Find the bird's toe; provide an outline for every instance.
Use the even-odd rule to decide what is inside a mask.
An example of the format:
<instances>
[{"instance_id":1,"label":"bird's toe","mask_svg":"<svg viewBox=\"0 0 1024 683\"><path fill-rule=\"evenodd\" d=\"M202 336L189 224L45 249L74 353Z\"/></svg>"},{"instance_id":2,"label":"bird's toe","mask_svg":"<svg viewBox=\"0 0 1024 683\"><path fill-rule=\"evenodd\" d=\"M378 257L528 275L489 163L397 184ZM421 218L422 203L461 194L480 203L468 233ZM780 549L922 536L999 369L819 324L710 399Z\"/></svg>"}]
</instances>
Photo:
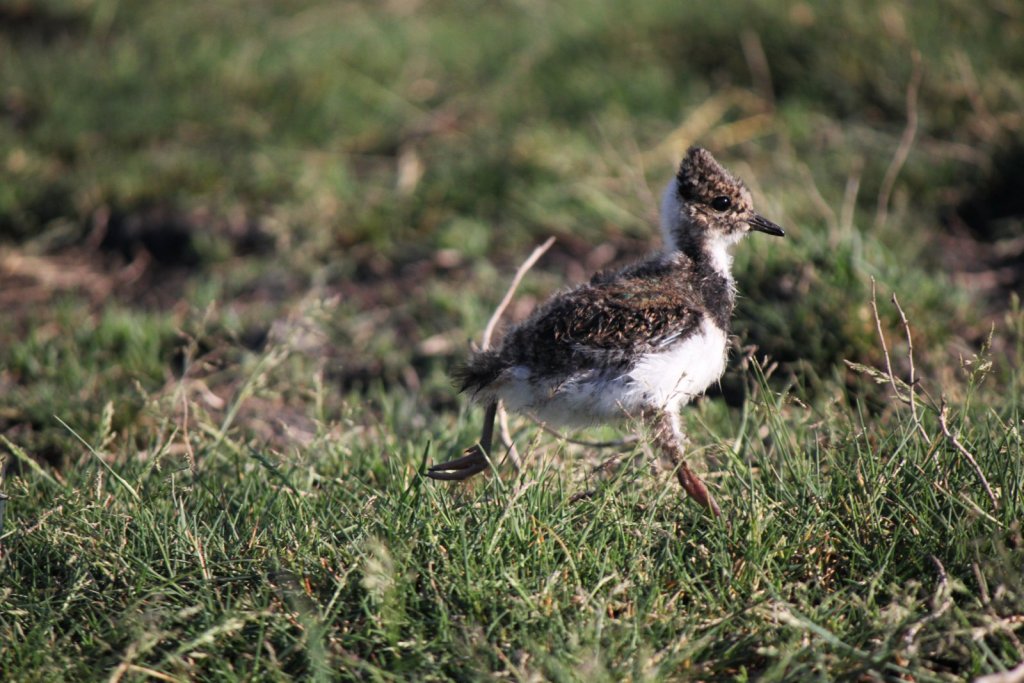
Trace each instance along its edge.
<instances>
[{"instance_id":1,"label":"bird's toe","mask_svg":"<svg viewBox=\"0 0 1024 683\"><path fill-rule=\"evenodd\" d=\"M486 454L479 444L466 449L463 456L441 463L435 464L428 468L425 476L438 480L458 481L466 479L487 469L490 465Z\"/></svg>"}]
</instances>

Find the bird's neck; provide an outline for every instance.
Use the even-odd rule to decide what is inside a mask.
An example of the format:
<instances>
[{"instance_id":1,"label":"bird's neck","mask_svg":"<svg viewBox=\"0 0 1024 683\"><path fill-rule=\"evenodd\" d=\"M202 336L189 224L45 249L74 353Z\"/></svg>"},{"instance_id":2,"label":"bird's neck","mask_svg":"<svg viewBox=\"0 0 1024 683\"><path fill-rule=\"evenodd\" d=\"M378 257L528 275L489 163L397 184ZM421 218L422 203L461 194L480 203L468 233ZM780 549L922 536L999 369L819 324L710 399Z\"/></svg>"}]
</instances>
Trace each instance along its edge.
<instances>
[{"instance_id":1,"label":"bird's neck","mask_svg":"<svg viewBox=\"0 0 1024 683\"><path fill-rule=\"evenodd\" d=\"M731 272L732 260L730 250L732 243L719 239L710 239L707 233L691 223L681 209L680 201L674 183L669 183L663 194L660 215L660 225L664 239L664 248L667 255L680 251L696 264L709 267L728 282L732 287L733 280Z\"/></svg>"},{"instance_id":2,"label":"bird's neck","mask_svg":"<svg viewBox=\"0 0 1024 683\"><path fill-rule=\"evenodd\" d=\"M729 252L730 244L701 238L702 234L682 232L677 234L678 238L674 241L667 240L662 257L672 267L679 268L686 278L686 287L695 289L699 293L704 309L720 329L727 332L730 326L730 322L736 299L736 287L731 271L731 256Z\"/></svg>"},{"instance_id":3,"label":"bird's neck","mask_svg":"<svg viewBox=\"0 0 1024 683\"><path fill-rule=\"evenodd\" d=\"M705 269L721 277L732 287L734 282L731 270L732 266L731 243L721 240L709 239L706 233L684 229L691 226L676 226L680 228L666 235L665 250L667 254L680 253L684 255L699 269Z\"/></svg>"}]
</instances>

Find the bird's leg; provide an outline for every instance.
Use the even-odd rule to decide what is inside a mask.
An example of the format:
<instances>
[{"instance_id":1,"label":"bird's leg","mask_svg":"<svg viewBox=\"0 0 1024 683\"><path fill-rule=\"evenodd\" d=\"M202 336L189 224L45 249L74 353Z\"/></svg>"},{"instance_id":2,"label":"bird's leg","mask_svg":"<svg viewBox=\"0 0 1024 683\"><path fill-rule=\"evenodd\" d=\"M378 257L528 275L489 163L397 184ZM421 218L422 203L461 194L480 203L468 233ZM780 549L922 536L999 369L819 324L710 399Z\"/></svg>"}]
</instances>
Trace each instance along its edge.
<instances>
[{"instance_id":1,"label":"bird's leg","mask_svg":"<svg viewBox=\"0 0 1024 683\"><path fill-rule=\"evenodd\" d=\"M490 465L488 458L491 448L495 418L497 411L497 402L491 402L486 407L481 437L478 443L465 450L463 456L431 466L426 473L428 477L440 480L464 480L487 469Z\"/></svg>"},{"instance_id":2,"label":"bird's leg","mask_svg":"<svg viewBox=\"0 0 1024 683\"><path fill-rule=\"evenodd\" d=\"M721 516L720 508L702 480L687 467L684 455L684 438L679 423L679 417L673 412L659 411L648 418L654 442L663 455L668 458L675 468L677 478L688 495L710 511L716 517Z\"/></svg>"}]
</instances>

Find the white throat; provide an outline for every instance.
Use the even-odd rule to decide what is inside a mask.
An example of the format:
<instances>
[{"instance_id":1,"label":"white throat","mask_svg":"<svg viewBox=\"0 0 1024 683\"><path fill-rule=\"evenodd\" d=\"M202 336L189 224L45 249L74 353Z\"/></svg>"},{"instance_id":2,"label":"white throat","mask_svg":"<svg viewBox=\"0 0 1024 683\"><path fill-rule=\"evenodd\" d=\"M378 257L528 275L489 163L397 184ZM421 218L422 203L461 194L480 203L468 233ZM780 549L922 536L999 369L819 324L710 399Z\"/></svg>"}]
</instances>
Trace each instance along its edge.
<instances>
[{"instance_id":1,"label":"white throat","mask_svg":"<svg viewBox=\"0 0 1024 683\"><path fill-rule=\"evenodd\" d=\"M731 273L732 263L732 256L729 250L733 244L718 240L708 245L712 264L716 272L724 277L728 282L733 283L733 278Z\"/></svg>"}]
</instances>

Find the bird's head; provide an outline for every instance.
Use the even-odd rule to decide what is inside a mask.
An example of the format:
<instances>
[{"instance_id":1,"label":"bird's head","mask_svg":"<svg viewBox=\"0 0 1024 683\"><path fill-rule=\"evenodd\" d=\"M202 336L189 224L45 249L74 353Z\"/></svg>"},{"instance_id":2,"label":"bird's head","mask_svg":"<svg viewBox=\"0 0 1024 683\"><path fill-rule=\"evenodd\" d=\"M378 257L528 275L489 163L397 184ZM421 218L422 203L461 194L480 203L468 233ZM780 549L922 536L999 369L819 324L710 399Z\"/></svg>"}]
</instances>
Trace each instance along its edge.
<instances>
[{"instance_id":1,"label":"bird's head","mask_svg":"<svg viewBox=\"0 0 1024 683\"><path fill-rule=\"evenodd\" d=\"M676 176L667 186L663 195L661 209L661 226L670 249L683 251L702 246L724 249L738 241L750 231L757 231L777 236L784 236L783 228L754 212L751 194L742 181L723 168L706 149L691 146L681 164Z\"/></svg>"}]
</instances>

